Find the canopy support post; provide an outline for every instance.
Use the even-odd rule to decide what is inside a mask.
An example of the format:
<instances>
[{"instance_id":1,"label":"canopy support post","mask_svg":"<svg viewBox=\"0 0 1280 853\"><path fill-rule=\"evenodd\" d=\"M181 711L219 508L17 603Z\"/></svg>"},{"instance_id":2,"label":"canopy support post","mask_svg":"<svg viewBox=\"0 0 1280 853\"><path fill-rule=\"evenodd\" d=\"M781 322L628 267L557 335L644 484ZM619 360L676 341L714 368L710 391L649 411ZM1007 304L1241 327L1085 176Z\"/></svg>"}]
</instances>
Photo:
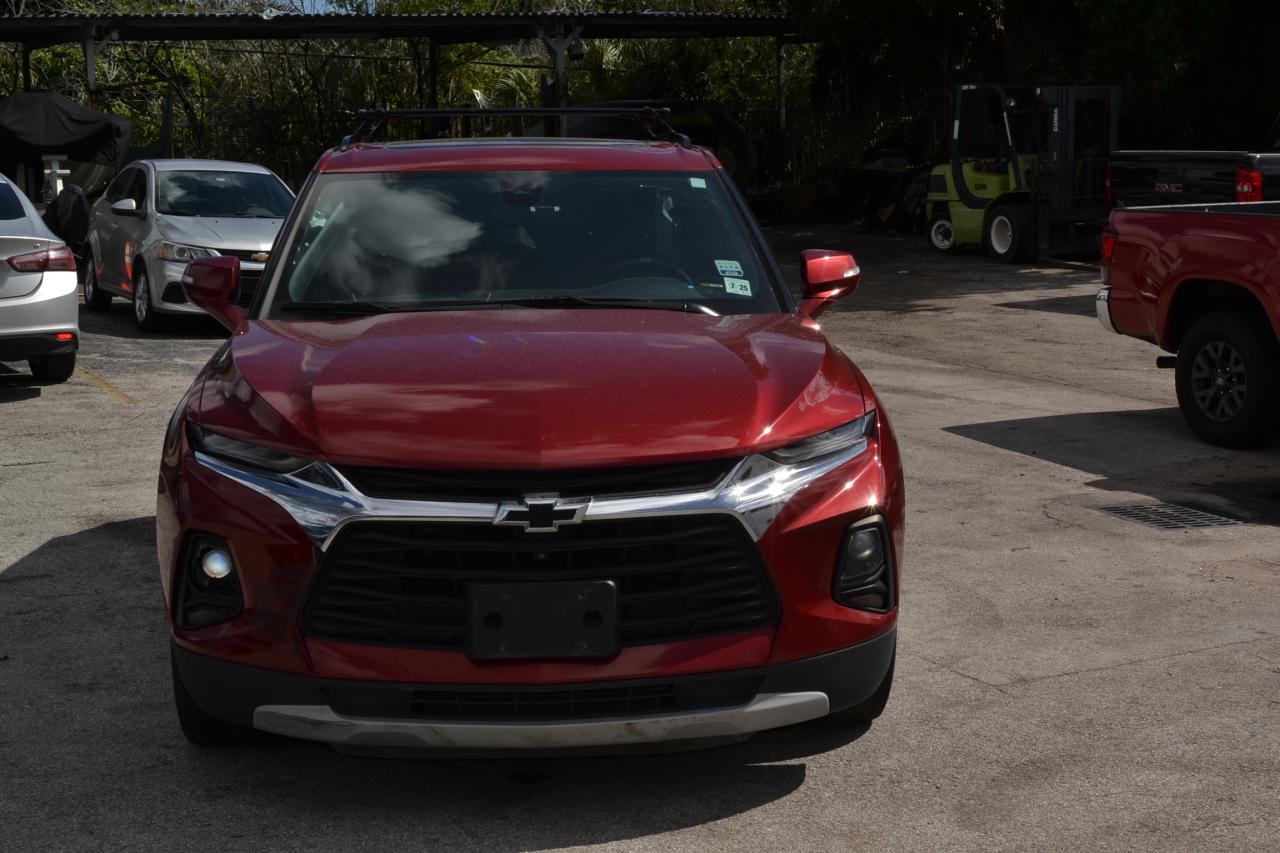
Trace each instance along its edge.
<instances>
[{"instance_id":1,"label":"canopy support post","mask_svg":"<svg viewBox=\"0 0 1280 853\"><path fill-rule=\"evenodd\" d=\"M538 22L538 36L548 53L553 65L552 83L552 108L568 108L568 60L572 58L581 58L583 50L580 37L583 30L582 23L557 22L552 25L542 22ZM554 131L551 136L566 136L567 124L563 116L549 117L549 129Z\"/></svg>"}]
</instances>

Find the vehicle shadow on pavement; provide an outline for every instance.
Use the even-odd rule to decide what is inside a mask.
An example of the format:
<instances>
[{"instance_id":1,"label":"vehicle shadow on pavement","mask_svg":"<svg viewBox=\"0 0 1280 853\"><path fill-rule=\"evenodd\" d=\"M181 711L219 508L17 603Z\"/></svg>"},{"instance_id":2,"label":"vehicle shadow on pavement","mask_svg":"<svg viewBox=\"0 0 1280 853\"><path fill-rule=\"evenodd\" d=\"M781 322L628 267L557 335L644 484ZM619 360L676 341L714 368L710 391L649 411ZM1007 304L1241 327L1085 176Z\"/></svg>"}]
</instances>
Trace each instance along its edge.
<instances>
[{"instance_id":1,"label":"vehicle shadow on pavement","mask_svg":"<svg viewBox=\"0 0 1280 853\"><path fill-rule=\"evenodd\" d=\"M0 404L27 400L41 396L43 384L28 373L15 370L4 364L0 364Z\"/></svg>"},{"instance_id":2,"label":"vehicle shadow on pavement","mask_svg":"<svg viewBox=\"0 0 1280 853\"><path fill-rule=\"evenodd\" d=\"M109 309L103 312L89 311L83 303L79 307L79 326L82 334L100 335L117 338L147 340L213 340L227 337L228 333L213 319L204 315L166 315L162 317L160 328L154 332L141 332L134 323L131 304L116 299Z\"/></svg>"},{"instance_id":3,"label":"vehicle shadow on pavement","mask_svg":"<svg viewBox=\"0 0 1280 853\"><path fill-rule=\"evenodd\" d=\"M12 563L0 576L0 762L8 779L23 780L0 797L0 819L18 850L60 847L74 839L100 848L169 849L176 826L193 833L211 832L235 850L241 837L251 849L290 850L352 849L429 848L503 850L544 849L641 838L713 822L769 805L795 791L806 781L805 757L851 745L868 729L815 723L760 735L741 744L697 752L621 757L402 760L345 756L323 745L264 736L244 746L222 750L200 750L183 740L172 706L166 629L154 549L154 517L108 523L54 539Z\"/></svg>"},{"instance_id":4,"label":"vehicle shadow on pavement","mask_svg":"<svg viewBox=\"0 0 1280 853\"><path fill-rule=\"evenodd\" d=\"M1152 409L1070 414L952 426L944 431L993 446L1093 474L1100 478L1087 484L1098 489L1142 494L1163 502L1180 503L1197 500L1255 523L1280 525L1280 437L1268 447L1254 450L1232 450L1214 447L1198 440L1185 424L1177 408Z\"/></svg>"}]
</instances>

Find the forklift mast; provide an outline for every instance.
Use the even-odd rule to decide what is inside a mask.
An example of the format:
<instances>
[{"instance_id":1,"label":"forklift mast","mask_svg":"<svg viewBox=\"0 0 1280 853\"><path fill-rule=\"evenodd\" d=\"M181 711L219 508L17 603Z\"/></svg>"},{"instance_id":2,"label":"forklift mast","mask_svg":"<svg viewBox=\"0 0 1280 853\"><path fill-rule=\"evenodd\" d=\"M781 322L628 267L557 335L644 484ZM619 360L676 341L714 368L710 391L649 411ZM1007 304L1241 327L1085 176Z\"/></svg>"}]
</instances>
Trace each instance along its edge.
<instances>
[{"instance_id":1,"label":"forklift mast","mask_svg":"<svg viewBox=\"0 0 1280 853\"><path fill-rule=\"evenodd\" d=\"M991 234L998 234L996 255L1008 260L1008 253L998 249L1013 242L1020 256L1092 252L1096 247L1096 236L1106 215L1105 176L1109 155L1116 147L1119 110L1119 89L1111 86L1037 86L988 82L960 85L956 95L948 165L935 169L930 185L929 208L932 220L947 218L938 233L956 245L991 245ZM935 241L936 248L944 249L945 241ZM1010 228L1020 233L1010 238Z\"/></svg>"}]
</instances>

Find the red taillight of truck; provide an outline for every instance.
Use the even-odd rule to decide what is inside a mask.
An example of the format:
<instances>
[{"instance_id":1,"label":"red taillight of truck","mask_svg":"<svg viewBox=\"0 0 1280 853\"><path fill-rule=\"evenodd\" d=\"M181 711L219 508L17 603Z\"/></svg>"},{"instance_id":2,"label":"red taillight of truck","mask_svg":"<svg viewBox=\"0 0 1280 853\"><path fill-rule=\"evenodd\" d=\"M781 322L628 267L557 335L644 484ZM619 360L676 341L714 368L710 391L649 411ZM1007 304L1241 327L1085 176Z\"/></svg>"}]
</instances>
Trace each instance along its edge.
<instances>
[{"instance_id":1,"label":"red taillight of truck","mask_svg":"<svg viewBox=\"0 0 1280 853\"><path fill-rule=\"evenodd\" d=\"M1239 168L1235 172L1236 188L1236 201L1241 202L1254 202L1263 200L1263 179L1260 171L1251 169Z\"/></svg>"}]
</instances>

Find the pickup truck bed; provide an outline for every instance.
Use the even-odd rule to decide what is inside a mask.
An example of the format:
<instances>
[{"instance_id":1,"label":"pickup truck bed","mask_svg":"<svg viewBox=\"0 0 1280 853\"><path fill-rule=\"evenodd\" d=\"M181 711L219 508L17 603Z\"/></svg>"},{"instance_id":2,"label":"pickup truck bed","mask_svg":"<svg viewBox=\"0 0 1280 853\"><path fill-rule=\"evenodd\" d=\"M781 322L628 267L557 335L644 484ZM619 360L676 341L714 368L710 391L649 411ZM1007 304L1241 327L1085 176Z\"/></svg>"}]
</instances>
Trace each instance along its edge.
<instances>
[{"instance_id":1,"label":"pickup truck bed","mask_svg":"<svg viewBox=\"0 0 1280 853\"><path fill-rule=\"evenodd\" d=\"M1226 446L1253 446L1264 442L1274 433L1280 411L1280 205L1280 201L1115 209L1103 234L1102 274L1104 286L1097 298L1098 316L1107 330L1147 340L1176 355L1176 359L1159 359L1160 366L1174 366L1178 402L1191 428L1206 441Z\"/></svg>"},{"instance_id":2,"label":"pickup truck bed","mask_svg":"<svg viewBox=\"0 0 1280 853\"><path fill-rule=\"evenodd\" d=\"M1258 201L1280 199L1280 153L1259 153L1224 151L1116 151L1109 160L1108 190L1113 204L1122 207L1209 202Z\"/></svg>"}]
</instances>

